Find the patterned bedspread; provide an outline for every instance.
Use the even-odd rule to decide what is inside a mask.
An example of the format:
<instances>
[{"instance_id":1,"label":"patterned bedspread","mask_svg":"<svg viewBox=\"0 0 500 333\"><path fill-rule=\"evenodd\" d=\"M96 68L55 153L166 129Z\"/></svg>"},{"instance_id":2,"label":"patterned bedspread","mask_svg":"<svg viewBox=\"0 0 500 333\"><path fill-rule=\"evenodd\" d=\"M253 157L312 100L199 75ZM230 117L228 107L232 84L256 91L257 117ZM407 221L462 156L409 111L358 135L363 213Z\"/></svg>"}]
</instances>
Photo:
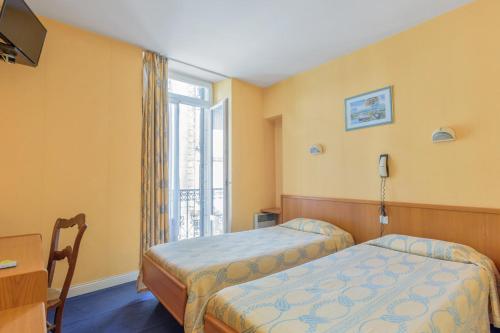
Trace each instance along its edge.
<instances>
[{"instance_id":1,"label":"patterned bedspread","mask_svg":"<svg viewBox=\"0 0 500 333\"><path fill-rule=\"evenodd\" d=\"M274 227L211 237L192 239L155 246L146 253L151 259L175 276L186 285L188 292L188 297L184 319L184 329L186 333L197 332L203 332L203 319L206 305L210 297L218 291L224 288L260 278L310 261L330 254L354 244L352 237L349 233L328 223L313 220L297 219L281 225Z\"/></svg>"},{"instance_id":2,"label":"patterned bedspread","mask_svg":"<svg viewBox=\"0 0 500 333\"><path fill-rule=\"evenodd\" d=\"M309 333L372 332L377 333L406 332L489 332L490 320L498 326L498 295L496 289L497 270L490 260L469 247L445 242L404 236L390 235L371 242L359 245L283 272L277 273L261 279L222 290L209 301L207 312L239 332L265 333Z\"/></svg>"}]
</instances>

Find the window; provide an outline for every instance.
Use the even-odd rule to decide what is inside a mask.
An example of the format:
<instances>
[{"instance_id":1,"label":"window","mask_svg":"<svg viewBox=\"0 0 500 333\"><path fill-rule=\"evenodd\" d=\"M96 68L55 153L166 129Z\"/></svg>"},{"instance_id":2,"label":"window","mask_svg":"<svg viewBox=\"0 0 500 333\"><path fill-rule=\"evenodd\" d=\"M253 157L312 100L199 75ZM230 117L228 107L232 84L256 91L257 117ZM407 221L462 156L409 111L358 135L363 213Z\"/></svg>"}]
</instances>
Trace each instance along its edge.
<instances>
[{"instance_id":1,"label":"window","mask_svg":"<svg viewBox=\"0 0 500 333\"><path fill-rule=\"evenodd\" d=\"M211 107L211 84L175 74L170 74L169 85L170 140L169 144L170 160L170 169L169 180L170 188L169 205L171 240L178 240L196 237L221 234L227 231L227 197L227 166L228 162L227 139L227 103L222 103L216 106Z\"/></svg>"}]
</instances>

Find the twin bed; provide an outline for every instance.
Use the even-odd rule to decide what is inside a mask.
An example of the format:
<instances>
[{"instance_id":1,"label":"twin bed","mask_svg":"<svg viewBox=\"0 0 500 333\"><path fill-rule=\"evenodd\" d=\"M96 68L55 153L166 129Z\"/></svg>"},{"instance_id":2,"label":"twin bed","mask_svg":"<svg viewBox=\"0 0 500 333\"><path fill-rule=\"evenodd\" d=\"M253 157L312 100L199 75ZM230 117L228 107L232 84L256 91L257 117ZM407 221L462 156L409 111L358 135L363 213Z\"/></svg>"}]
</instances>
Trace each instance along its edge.
<instances>
[{"instance_id":1,"label":"twin bed","mask_svg":"<svg viewBox=\"0 0 500 333\"><path fill-rule=\"evenodd\" d=\"M203 332L203 318L206 305L211 296L224 288L253 280L303 264L354 245L352 235L329 223L305 219L295 219L291 221L274 227L211 237L192 239L159 245L151 248L143 257L142 274L144 283L184 328L186 333Z\"/></svg>"},{"instance_id":2,"label":"twin bed","mask_svg":"<svg viewBox=\"0 0 500 333\"><path fill-rule=\"evenodd\" d=\"M142 269L144 283L179 322L187 333L247 333L383 332L489 332L490 322L500 327L500 309L496 284L499 280L498 271L490 259L467 246L441 241L397 235L391 235L353 246L353 236L330 223L300 218L275 227L213 237L190 240L156 246L145 254Z\"/></svg>"},{"instance_id":3,"label":"twin bed","mask_svg":"<svg viewBox=\"0 0 500 333\"><path fill-rule=\"evenodd\" d=\"M339 252L289 270L254 281L225 289L215 295L208 303L205 319L207 333L266 332L280 333L301 332L460 332L490 332L490 320L496 326L500 325L500 316L496 284L498 272L491 260L468 247L452 243L397 235L389 235Z\"/></svg>"}]
</instances>

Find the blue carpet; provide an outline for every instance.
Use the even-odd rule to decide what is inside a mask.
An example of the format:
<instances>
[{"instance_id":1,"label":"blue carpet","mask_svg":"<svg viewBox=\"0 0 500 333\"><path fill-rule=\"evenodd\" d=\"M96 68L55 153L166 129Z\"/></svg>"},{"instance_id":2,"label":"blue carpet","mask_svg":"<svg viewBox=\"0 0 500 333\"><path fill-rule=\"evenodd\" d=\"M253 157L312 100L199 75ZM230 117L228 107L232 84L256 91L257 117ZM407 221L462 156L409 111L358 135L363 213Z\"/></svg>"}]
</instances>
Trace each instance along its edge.
<instances>
[{"instance_id":1,"label":"blue carpet","mask_svg":"<svg viewBox=\"0 0 500 333\"><path fill-rule=\"evenodd\" d=\"M183 329L150 292L138 294L135 290L135 282L129 283L80 296L68 299L66 303L63 322L63 333L135 333L144 332L182 333ZM499 329L491 329L495 333L500 333Z\"/></svg>"},{"instance_id":2,"label":"blue carpet","mask_svg":"<svg viewBox=\"0 0 500 333\"><path fill-rule=\"evenodd\" d=\"M135 282L132 282L88 294L67 299L64 312L63 323L63 333L126 333L153 332L182 333L183 329L150 292L137 294L135 287Z\"/></svg>"}]
</instances>

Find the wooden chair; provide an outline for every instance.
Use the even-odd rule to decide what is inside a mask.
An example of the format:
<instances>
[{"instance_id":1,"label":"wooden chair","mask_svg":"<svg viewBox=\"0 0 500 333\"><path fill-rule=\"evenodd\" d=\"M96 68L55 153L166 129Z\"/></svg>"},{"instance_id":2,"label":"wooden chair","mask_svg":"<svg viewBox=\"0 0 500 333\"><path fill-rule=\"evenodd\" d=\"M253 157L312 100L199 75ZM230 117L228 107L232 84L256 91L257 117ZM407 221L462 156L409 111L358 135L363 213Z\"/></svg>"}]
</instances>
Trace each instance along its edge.
<instances>
[{"instance_id":1,"label":"wooden chair","mask_svg":"<svg viewBox=\"0 0 500 333\"><path fill-rule=\"evenodd\" d=\"M54 226L47 268L48 274L48 287L47 310L51 309L55 309L54 324L47 322L47 330L50 332L60 333L62 330L62 319L65 302L73 276L75 269L81 240L87 227L84 214L80 214L70 219L66 219L58 218ZM51 288L55 270L56 262L64 259L68 259L68 268L62 289L60 290ZM58 250L59 237L61 229L71 228L75 226L79 228L72 248L69 244L63 250Z\"/></svg>"}]
</instances>

